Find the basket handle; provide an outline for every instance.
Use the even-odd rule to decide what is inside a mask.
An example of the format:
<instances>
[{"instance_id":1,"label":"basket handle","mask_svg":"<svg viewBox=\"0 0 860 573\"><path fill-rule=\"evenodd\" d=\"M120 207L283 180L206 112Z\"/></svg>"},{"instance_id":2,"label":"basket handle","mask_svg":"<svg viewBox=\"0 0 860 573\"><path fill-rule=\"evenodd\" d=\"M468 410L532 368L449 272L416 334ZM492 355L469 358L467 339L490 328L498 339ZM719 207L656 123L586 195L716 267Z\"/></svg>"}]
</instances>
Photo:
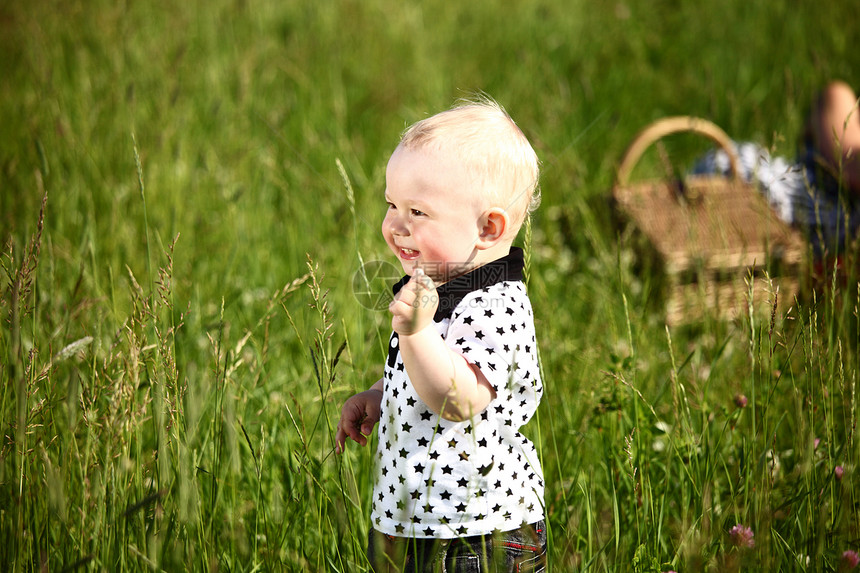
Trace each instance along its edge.
<instances>
[{"instance_id":1,"label":"basket handle","mask_svg":"<svg viewBox=\"0 0 860 573\"><path fill-rule=\"evenodd\" d=\"M624 153L618 169L617 179L618 185L624 186L628 184L630 173L644 152L651 144L668 135L681 132L693 132L708 137L720 146L728 155L732 174L736 180L739 174L738 165L738 157L731 140L727 134L715 124L705 119L689 116L674 116L658 120L648 126L639 133Z\"/></svg>"}]
</instances>

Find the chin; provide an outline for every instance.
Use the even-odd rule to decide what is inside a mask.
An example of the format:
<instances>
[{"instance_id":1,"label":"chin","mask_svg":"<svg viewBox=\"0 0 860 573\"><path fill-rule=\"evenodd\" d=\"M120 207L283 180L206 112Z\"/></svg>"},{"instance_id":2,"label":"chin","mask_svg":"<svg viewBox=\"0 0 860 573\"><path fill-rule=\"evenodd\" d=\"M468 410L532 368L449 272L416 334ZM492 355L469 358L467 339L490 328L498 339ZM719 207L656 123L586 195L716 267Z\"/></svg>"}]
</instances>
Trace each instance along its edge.
<instances>
[{"instance_id":1,"label":"chin","mask_svg":"<svg viewBox=\"0 0 860 573\"><path fill-rule=\"evenodd\" d=\"M401 266L405 274L411 276L414 274L415 270L419 265L414 261L407 261L401 260Z\"/></svg>"}]
</instances>

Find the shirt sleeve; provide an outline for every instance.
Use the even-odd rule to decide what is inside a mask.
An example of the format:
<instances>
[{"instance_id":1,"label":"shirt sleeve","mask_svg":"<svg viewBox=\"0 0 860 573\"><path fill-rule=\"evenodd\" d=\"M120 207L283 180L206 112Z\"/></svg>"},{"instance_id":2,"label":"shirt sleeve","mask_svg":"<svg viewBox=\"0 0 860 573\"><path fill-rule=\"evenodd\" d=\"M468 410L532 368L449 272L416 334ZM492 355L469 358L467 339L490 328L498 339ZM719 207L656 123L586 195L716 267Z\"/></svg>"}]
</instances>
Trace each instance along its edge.
<instances>
[{"instance_id":1,"label":"shirt sleeve","mask_svg":"<svg viewBox=\"0 0 860 573\"><path fill-rule=\"evenodd\" d=\"M527 422L536 409L542 390L538 373L537 352L531 305L521 282L505 282L489 288L476 291L463 299L453 313L446 338L449 347L464 356L469 363L479 368L498 395L494 401L503 403L507 414L517 419L517 426ZM498 408L500 404L490 404L490 408Z\"/></svg>"}]
</instances>

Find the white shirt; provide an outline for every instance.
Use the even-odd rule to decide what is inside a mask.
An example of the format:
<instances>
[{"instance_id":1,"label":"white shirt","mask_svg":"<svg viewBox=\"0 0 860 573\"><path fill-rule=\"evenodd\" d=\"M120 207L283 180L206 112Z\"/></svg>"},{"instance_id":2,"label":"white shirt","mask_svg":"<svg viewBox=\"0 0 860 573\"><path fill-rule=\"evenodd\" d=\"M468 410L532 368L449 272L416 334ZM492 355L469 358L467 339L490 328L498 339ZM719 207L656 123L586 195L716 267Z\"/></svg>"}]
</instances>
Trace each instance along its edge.
<instances>
[{"instance_id":1,"label":"white shirt","mask_svg":"<svg viewBox=\"0 0 860 573\"><path fill-rule=\"evenodd\" d=\"M400 357L397 333L392 333L385 371L381 418L378 430L377 473L372 502L372 526L381 532L403 537L448 538L486 534L495 530L506 531L543 519L543 476L535 448L518 430L535 414L542 393L531 304L521 280L522 250L514 248L507 256L438 287L439 305L433 324L448 346L479 368L497 393L485 410L464 422L446 421L427 407L415 391Z\"/></svg>"}]
</instances>

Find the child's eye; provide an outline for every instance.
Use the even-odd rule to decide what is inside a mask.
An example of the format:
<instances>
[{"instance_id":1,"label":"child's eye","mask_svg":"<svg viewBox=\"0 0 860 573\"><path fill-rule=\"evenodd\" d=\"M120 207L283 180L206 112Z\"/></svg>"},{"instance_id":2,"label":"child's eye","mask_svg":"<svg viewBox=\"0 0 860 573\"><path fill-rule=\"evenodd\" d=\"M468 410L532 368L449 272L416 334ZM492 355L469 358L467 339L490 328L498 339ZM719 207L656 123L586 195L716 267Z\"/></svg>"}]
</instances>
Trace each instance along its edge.
<instances>
[{"instance_id":1,"label":"child's eye","mask_svg":"<svg viewBox=\"0 0 860 573\"><path fill-rule=\"evenodd\" d=\"M414 216L423 216L426 214L425 213L419 210L415 209L411 209L411 214Z\"/></svg>"}]
</instances>

